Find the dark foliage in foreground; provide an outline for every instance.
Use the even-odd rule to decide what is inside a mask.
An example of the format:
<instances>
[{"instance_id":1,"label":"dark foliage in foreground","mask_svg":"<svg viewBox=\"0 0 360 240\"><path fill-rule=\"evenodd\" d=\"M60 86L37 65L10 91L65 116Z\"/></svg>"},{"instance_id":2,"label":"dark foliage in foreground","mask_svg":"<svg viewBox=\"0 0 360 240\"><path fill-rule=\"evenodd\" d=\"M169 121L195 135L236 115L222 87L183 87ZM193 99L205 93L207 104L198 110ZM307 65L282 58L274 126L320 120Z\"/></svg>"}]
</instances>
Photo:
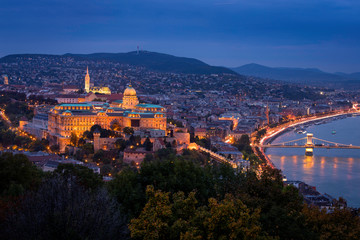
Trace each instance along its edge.
<instances>
[{"instance_id":1,"label":"dark foliage in foreground","mask_svg":"<svg viewBox=\"0 0 360 240\"><path fill-rule=\"evenodd\" d=\"M360 239L360 219L346 209L335 209L333 213L328 213L317 208L305 205L297 189L283 184L280 171L272 169L265 169L260 176L253 172L239 173L229 165L211 163L208 157L193 151L186 151L180 156L169 149L157 152L154 157L143 163L139 170L129 168L122 171L110 182L104 183L99 175L82 166L62 165L52 174L42 174L22 155L3 154L0 158L1 173L0 214L0 239L127 239L131 237L135 239L288 239Z\"/></svg>"},{"instance_id":2,"label":"dark foliage in foreground","mask_svg":"<svg viewBox=\"0 0 360 240\"><path fill-rule=\"evenodd\" d=\"M2 225L3 232L0 237L3 239L102 239L117 239L125 237L127 232L126 221L124 217L119 210L119 204L112 198L108 194L104 188L100 188L94 192L87 190L77 183L74 177L65 178L60 176L55 176L45 179L37 191L27 193L24 198L19 207L15 208Z\"/></svg>"}]
</instances>

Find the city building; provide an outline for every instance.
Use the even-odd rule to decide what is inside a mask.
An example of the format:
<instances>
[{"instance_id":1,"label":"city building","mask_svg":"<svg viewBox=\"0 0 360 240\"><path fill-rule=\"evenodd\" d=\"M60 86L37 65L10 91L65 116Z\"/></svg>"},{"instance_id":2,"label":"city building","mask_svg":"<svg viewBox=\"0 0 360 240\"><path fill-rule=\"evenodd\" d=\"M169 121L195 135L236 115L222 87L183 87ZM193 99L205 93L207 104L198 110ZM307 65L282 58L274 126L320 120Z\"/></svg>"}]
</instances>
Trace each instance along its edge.
<instances>
[{"instance_id":1,"label":"city building","mask_svg":"<svg viewBox=\"0 0 360 240\"><path fill-rule=\"evenodd\" d=\"M9 84L8 80L8 76L7 75L3 75L4 81L4 85L8 85Z\"/></svg>"},{"instance_id":2,"label":"city building","mask_svg":"<svg viewBox=\"0 0 360 240\"><path fill-rule=\"evenodd\" d=\"M111 125L116 122L123 128L126 127L130 127L136 130L162 130L166 132L166 111L164 107L152 104L139 104L135 89L130 84L124 92L122 101L117 103L115 107L109 105L109 103L101 102L66 103L56 105L51 109L48 115L48 137L51 144L59 144L61 152L65 151L66 145L70 144L70 137L73 132L80 137L84 131L90 130L93 125L97 124L106 129L110 129Z\"/></svg>"}]
</instances>

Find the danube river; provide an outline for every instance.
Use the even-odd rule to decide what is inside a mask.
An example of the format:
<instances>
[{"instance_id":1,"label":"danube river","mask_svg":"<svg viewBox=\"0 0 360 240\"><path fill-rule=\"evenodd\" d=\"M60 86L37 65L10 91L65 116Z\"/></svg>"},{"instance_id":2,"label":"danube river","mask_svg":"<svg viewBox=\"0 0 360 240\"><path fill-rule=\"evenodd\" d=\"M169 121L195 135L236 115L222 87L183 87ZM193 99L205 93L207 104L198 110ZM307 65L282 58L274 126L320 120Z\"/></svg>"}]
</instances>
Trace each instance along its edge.
<instances>
[{"instance_id":1,"label":"danube river","mask_svg":"<svg viewBox=\"0 0 360 240\"><path fill-rule=\"evenodd\" d=\"M281 169L286 176L288 180L299 180L316 187L319 192L323 193L327 193L336 198L341 197L345 198L351 207L360 207L360 150L352 149L314 149L314 157L305 156L305 149L290 148L284 149L278 148L266 149L266 153L278 169ZM315 137L333 142L360 146L360 117L350 117L343 119L335 120L319 125L312 125L306 128L307 133L313 133ZM300 134L293 131L289 131L276 138L272 143L274 144L288 141L305 137L307 134ZM333 131L336 131L335 135Z\"/></svg>"}]
</instances>

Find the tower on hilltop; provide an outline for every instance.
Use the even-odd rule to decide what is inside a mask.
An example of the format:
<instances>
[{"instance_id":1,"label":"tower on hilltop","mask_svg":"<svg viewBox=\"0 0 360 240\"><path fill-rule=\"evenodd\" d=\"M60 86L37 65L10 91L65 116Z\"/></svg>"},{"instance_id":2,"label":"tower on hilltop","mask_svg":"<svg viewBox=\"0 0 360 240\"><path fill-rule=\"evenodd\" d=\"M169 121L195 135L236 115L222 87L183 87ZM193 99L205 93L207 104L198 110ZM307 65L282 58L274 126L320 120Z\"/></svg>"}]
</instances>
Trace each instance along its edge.
<instances>
[{"instance_id":1,"label":"tower on hilltop","mask_svg":"<svg viewBox=\"0 0 360 240\"><path fill-rule=\"evenodd\" d=\"M90 78L88 70L88 66L87 68L87 72L85 78L85 91L88 93L90 90Z\"/></svg>"}]
</instances>

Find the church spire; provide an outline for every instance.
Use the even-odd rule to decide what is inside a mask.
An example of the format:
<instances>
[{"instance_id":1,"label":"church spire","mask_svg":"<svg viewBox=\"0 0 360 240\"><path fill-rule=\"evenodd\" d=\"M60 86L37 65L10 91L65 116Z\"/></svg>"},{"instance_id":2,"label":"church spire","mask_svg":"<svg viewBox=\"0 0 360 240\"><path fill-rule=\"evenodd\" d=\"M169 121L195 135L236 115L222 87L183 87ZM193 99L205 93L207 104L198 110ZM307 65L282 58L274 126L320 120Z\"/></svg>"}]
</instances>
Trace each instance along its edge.
<instances>
[{"instance_id":1,"label":"church spire","mask_svg":"<svg viewBox=\"0 0 360 240\"><path fill-rule=\"evenodd\" d=\"M88 69L88 65L87 68L87 72L85 78L85 91L88 93L90 90L90 78Z\"/></svg>"}]
</instances>

